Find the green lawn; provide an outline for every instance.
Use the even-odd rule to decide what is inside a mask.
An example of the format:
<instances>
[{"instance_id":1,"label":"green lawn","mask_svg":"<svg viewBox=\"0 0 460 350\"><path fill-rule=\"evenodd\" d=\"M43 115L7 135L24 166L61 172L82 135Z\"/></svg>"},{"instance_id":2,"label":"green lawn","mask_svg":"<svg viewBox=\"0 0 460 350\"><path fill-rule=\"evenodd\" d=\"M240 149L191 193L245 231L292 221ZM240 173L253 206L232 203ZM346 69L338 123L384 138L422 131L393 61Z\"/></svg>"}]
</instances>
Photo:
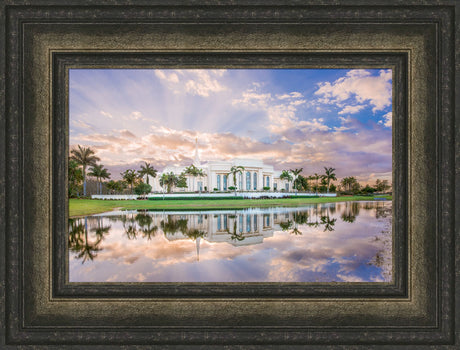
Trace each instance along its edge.
<instances>
[{"instance_id":1,"label":"green lawn","mask_svg":"<svg viewBox=\"0 0 460 350\"><path fill-rule=\"evenodd\" d=\"M374 197L362 196L348 196L343 197L339 197L301 198L269 199L255 199L215 200L211 199L207 200L145 200L103 200L81 199L69 199L69 215L72 217L100 213L110 211L116 208L123 209L149 209L153 210L180 209L209 208L240 208L261 207L284 206L297 206L305 204L350 201L366 201L373 200ZM391 196L379 196L387 199L391 200Z\"/></svg>"}]
</instances>

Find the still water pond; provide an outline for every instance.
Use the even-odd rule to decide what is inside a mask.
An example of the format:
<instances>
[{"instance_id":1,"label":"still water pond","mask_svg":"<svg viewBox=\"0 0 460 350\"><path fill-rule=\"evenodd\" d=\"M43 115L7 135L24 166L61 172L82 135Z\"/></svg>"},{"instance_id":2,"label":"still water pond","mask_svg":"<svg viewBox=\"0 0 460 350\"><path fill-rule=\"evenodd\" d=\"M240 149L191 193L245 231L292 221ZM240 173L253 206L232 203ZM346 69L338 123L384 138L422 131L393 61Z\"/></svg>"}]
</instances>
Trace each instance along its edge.
<instances>
[{"instance_id":1,"label":"still water pond","mask_svg":"<svg viewBox=\"0 0 460 350\"><path fill-rule=\"evenodd\" d=\"M391 202L374 202L353 202L318 204L293 208L255 208L240 210L149 211L116 211L69 220L69 282L333 282L390 282L392 278Z\"/></svg>"}]
</instances>

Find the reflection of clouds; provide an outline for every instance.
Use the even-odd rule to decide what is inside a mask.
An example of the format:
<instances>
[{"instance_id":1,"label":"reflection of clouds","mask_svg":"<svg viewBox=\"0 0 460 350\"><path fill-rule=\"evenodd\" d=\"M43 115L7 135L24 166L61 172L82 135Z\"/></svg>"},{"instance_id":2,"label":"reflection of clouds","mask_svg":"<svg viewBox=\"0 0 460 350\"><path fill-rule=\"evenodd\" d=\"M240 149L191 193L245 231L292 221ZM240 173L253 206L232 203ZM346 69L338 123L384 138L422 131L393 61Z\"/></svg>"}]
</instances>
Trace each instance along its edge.
<instances>
[{"instance_id":1,"label":"reflection of clouds","mask_svg":"<svg viewBox=\"0 0 460 350\"><path fill-rule=\"evenodd\" d=\"M199 243L199 262L197 258L197 242L180 236L173 240L168 240L160 229L151 240L143 239L127 240L121 219L111 221L112 229L100 244L103 249L93 261L89 261L82 265L70 254L70 281L209 281L272 281L276 282L323 281L352 282L367 281L382 282L391 280L391 232L384 233L391 228L390 215L376 219L376 209L367 203L361 203L356 211L356 220L351 224L343 221L340 217L351 206L345 203L313 207L308 214L310 222L315 221L315 212L331 211L330 218L337 218L333 231L324 232L321 226L315 227L304 224L296 225L303 234L298 236L281 231L274 231L273 235L265 237L262 244L235 246L227 242L218 243L206 241L206 235ZM391 209L391 203L376 203L382 208ZM376 263L376 256L381 263Z\"/></svg>"}]
</instances>

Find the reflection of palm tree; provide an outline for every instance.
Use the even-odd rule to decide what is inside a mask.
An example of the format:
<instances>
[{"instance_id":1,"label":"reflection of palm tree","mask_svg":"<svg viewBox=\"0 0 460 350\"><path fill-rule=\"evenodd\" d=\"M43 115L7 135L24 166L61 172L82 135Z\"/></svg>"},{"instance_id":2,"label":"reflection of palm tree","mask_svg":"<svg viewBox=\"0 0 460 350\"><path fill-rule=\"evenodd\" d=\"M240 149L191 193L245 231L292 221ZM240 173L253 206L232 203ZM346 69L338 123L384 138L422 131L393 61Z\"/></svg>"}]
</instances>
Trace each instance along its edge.
<instances>
[{"instance_id":1,"label":"reflection of palm tree","mask_svg":"<svg viewBox=\"0 0 460 350\"><path fill-rule=\"evenodd\" d=\"M381 218L385 218L389 215L391 215L391 208L389 208L385 207L383 202L379 202L381 203L377 203L376 212L376 217L377 219Z\"/></svg>"},{"instance_id":2,"label":"reflection of palm tree","mask_svg":"<svg viewBox=\"0 0 460 350\"><path fill-rule=\"evenodd\" d=\"M135 225L129 225L127 226L129 227L125 228L125 232L129 240L136 239L137 237L138 232Z\"/></svg>"},{"instance_id":3,"label":"reflection of palm tree","mask_svg":"<svg viewBox=\"0 0 460 350\"><path fill-rule=\"evenodd\" d=\"M206 234L206 232L198 230L199 229L191 229L184 232L186 236L187 236L191 239L196 242L197 260L198 262L199 260L199 254L200 242L201 238L205 236Z\"/></svg>"},{"instance_id":4,"label":"reflection of palm tree","mask_svg":"<svg viewBox=\"0 0 460 350\"><path fill-rule=\"evenodd\" d=\"M142 213L140 213L135 216L135 219L137 223L138 223L140 227L147 226L151 225L153 221L152 217L150 215Z\"/></svg>"},{"instance_id":5,"label":"reflection of palm tree","mask_svg":"<svg viewBox=\"0 0 460 350\"><path fill-rule=\"evenodd\" d=\"M88 231L85 224L85 226L81 224L72 232L74 236L72 240L73 243L71 247L69 246L71 250L78 253L76 257L78 259L82 259L82 264L87 260L93 260L97 255L98 250L99 251L103 249L99 247L99 245L103 239L97 239L96 242L90 242L88 239ZM84 232L84 242L79 239L74 239L78 231L79 236L79 233Z\"/></svg>"},{"instance_id":6,"label":"reflection of palm tree","mask_svg":"<svg viewBox=\"0 0 460 350\"><path fill-rule=\"evenodd\" d=\"M103 240L105 234L109 233L111 226L103 226L103 219L102 217L98 217L97 220L97 225L96 227L91 229L92 232L94 232L98 240Z\"/></svg>"},{"instance_id":7,"label":"reflection of palm tree","mask_svg":"<svg viewBox=\"0 0 460 350\"><path fill-rule=\"evenodd\" d=\"M240 233L237 232L237 223L235 219L233 227L233 232L229 232L231 231L229 229L225 230L231 235L231 240L235 241L243 241L245 238L242 232Z\"/></svg>"},{"instance_id":8,"label":"reflection of palm tree","mask_svg":"<svg viewBox=\"0 0 460 350\"><path fill-rule=\"evenodd\" d=\"M321 219L321 224L323 224L325 225L324 232L327 231L334 231L334 226L337 219L333 219L331 220L329 216L322 216Z\"/></svg>"},{"instance_id":9,"label":"reflection of palm tree","mask_svg":"<svg viewBox=\"0 0 460 350\"><path fill-rule=\"evenodd\" d=\"M98 240L103 240L105 234L106 234L110 231L111 227L112 226L106 226L104 227L98 227L91 229L95 234Z\"/></svg>"},{"instance_id":10,"label":"reflection of palm tree","mask_svg":"<svg viewBox=\"0 0 460 350\"><path fill-rule=\"evenodd\" d=\"M298 228L297 226L298 224L297 212L294 212L293 214L294 226L290 234L298 235L302 235L302 233Z\"/></svg>"},{"instance_id":11,"label":"reflection of palm tree","mask_svg":"<svg viewBox=\"0 0 460 350\"><path fill-rule=\"evenodd\" d=\"M290 220L289 220L285 222L280 222L279 224L282 230L283 231L287 231L291 229L293 224L294 223Z\"/></svg>"},{"instance_id":12,"label":"reflection of palm tree","mask_svg":"<svg viewBox=\"0 0 460 350\"><path fill-rule=\"evenodd\" d=\"M83 237L84 233L84 226L81 221L80 219L69 219L69 249L72 251L80 251L84 245L84 241Z\"/></svg>"},{"instance_id":13,"label":"reflection of palm tree","mask_svg":"<svg viewBox=\"0 0 460 350\"><path fill-rule=\"evenodd\" d=\"M158 226L152 226L154 227L147 226L149 227L145 228L142 229L143 237L148 239L149 240L156 235L156 234L158 230Z\"/></svg>"},{"instance_id":14,"label":"reflection of palm tree","mask_svg":"<svg viewBox=\"0 0 460 350\"><path fill-rule=\"evenodd\" d=\"M328 204L329 206L328 205L329 213L331 214L335 214L337 207L336 208L336 203L330 203Z\"/></svg>"},{"instance_id":15,"label":"reflection of palm tree","mask_svg":"<svg viewBox=\"0 0 460 350\"><path fill-rule=\"evenodd\" d=\"M308 222L309 216L308 212L297 212L294 216L294 222L298 224L305 224Z\"/></svg>"},{"instance_id":16,"label":"reflection of palm tree","mask_svg":"<svg viewBox=\"0 0 460 350\"><path fill-rule=\"evenodd\" d=\"M148 239L149 240L153 237L154 237L159 227L155 226L151 226L153 222L153 218L150 215L141 213L136 215L135 219L140 227L140 229L143 235L143 237Z\"/></svg>"},{"instance_id":17,"label":"reflection of palm tree","mask_svg":"<svg viewBox=\"0 0 460 350\"><path fill-rule=\"evenodd\" d=\"M131 217L129 217L125 215L125 216L122 217L123 228L125 229L125 235L126 233L128 239L136 239L138 233L137 230L135 217L134 219L131 215Z\"/></svg>"},{"instance_id":18,"label":"reflection of palm tree","mask_svg":"<svg viewBox=\"0 0 460 350\"><path fill-rule=\"evenodd\" d=\"M360 204L356 202L346 202L345 207L344 213L340 216L344 222L352 223L356 220L356 216L358 216L360 209Z\"/></svg>"},{"instance_id":19,"label":"reflection of palm tree","mask_svg":"<svg viewBox=\"0 0 460 350\"><path fill-rule=\"evenodd\" d=\"M205 236L206 234L206 232L198 230L199 229L190 229L185 232L185 235L194 241L199 238L201 238Z\"/></svg>"},{"instance_id":20,"label":"reflection of palm tree","mask_svg":"<svg viewBox=\"0 0 460 350\"><path fill-rule=\"evenodd\" d=\"M353 223L356 219L356 217L352 215L348 215L345 213L341 215L341 217L343 221L349 223Z\"/></svg>"},{"instance_id":21,"label":"reflection of palm tree","mask_svg":"<svg viewBox=\"0 0 460 350\"><path fill-rule=\"evenodd\" d=\"M188 228L188 221L187 219L183 219L175 220L173 216L168 214L168 218L166 223L163 219L160 223L161 228L165 235L167 233L174 234L179 231L185 234Z\"/></svg>"}]
</instances>

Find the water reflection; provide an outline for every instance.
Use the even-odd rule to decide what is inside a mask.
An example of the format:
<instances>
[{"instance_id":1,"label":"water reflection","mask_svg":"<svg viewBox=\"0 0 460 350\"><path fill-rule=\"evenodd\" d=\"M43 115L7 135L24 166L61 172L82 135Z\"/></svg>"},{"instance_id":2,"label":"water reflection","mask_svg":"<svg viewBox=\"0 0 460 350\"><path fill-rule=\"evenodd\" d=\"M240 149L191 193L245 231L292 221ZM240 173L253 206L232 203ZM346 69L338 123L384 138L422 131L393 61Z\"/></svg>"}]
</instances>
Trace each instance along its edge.
<instances>
[{"instance_id":1,"label":"water reflection","mask_svg":"<svg viewBox=\"0 0 460 350\"><path fill-rule=\"evenodd\" d=\"M197 282L294 281L298 282L335 281L341 282L366 281L382 282L391 280L392 263L391 258L391 202L346 202L321 204L294 208L254 208L242 210L172 211L159 212L137 211L117 211L69 220L69 281L108 281Z\"/></svg>"}]
</instances>

